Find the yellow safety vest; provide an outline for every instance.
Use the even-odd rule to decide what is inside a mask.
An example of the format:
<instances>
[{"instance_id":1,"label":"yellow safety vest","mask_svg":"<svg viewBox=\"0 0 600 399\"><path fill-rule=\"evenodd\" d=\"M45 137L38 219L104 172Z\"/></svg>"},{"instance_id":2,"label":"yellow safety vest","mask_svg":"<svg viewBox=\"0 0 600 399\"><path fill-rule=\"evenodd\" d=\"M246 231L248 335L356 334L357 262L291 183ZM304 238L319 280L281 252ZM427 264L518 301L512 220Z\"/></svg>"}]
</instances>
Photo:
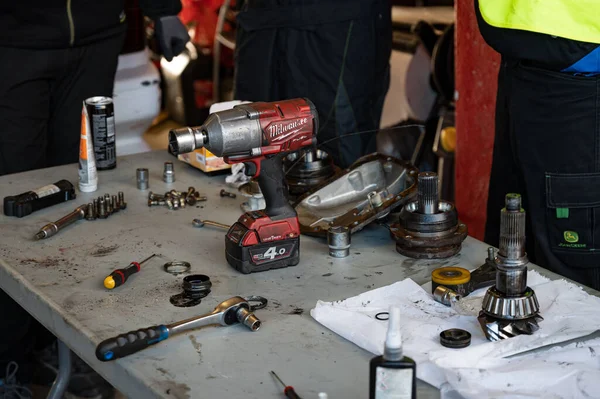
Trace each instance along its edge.
<instances>
[{"instance_id":1,"label":"yellow safety vest","mask_svg":"<svg viewBox=\"0 0 600 399\"><path fill-rule=\"evenodd\" d=\"M479 7L483 18L489 25L500 28L524 30L546 34L584 42L600 43L600 0L479 0Z\"/></svg>"}]
</instances>

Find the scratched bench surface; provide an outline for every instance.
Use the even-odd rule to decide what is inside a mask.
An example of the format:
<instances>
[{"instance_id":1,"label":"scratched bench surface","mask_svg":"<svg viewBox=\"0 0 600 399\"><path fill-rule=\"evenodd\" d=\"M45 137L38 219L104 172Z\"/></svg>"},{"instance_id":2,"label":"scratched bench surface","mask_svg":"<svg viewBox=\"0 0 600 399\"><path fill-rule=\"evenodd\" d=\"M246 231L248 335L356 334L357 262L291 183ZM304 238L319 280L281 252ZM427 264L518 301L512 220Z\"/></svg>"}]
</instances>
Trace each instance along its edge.
<instances>
[{"instance_id":1,"label":"scratched bench surface","mask_svg":"<svg viewBox=\"0 0 600 399\"><path fill-rule=\"evenodd\" d=\"M322 390L334 398L365 398L368 392L368 360L373 356L314 322L309 313L318 300L338 300L409 277L420 283L426 282L434 268L449 265L476 268L486 256L486 245L472 238L467 239L460 254L450 259L438 261L416 261L398 255L387 230L383 226L372 225L353 236L350 256L343 259L329 258L325 239L301 237L301 260L298 266L249 275L240 274L226 263L224 252L224 231L213 227L194 228L192 218L212 219L229 225L238 219L244 197L220 198L219 191L225 187L223 175L209 176L180 162L175 162L176 182L167 186L162 180L163 163L174 158L163 151L119 158L116 170L99 172L99 190L94 193L77 193L77 199L40 211L21 219L0 216L0 286L122 392L132 397L216 398L220 397L281 398L281 387L273 381L268 371L274 370L303 397L316 397ZM151 348L115 362L103 363L96 360L93 350L101 340L135 329L172 322L208 312L220 301L235 296L262 295L270 300L267 308L256 312L263 325L257 333L242 326L205 328L174 337ZM48 239L35 242L32 238L40 227L65 215L76 207L106 193L114 194L124 191L128 207L104 220L80 221ZM174 276L163 271L163 264L174 260L189 261L192 274L207 274L212 280L212 292L196 307L182 308L172 306L168 299L181 291L182 276ZM77 183L77 165L59 167L0 177L0 196L18 194L63 179ZM192 185L209 200L174 212L162 207L147 207L148 191L162 194L170 189L185 190ZM127 266L131 261L139 261L154 253L161 255L148 262L122 286L109 292L102 286L103 279L114 269ZM142 192L136 188L135 169L146 166L150 172L150 189ZM439 397L437 390L420 381L419 397Z\"/></svg>"}]
</instances>

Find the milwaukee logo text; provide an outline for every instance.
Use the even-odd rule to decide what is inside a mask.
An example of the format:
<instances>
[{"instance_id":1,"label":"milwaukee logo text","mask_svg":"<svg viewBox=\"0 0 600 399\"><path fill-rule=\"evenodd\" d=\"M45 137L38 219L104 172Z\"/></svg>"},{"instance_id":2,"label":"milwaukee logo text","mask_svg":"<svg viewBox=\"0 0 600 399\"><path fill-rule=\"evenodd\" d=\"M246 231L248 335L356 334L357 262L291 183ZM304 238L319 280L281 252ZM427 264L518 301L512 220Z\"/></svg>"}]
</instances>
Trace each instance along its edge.
<instances>
[{"instance_id":1,"label":"milwaukee logo text","mask_svg":"<svg viewBox=\"0 0 600 399\"><path fill-rule=\"evenodd\" d=\"M303 119L298 119L291 122L284 123L274 124L268 127L268 132L271 139L291 131L291 130L302 127L308 123L308 118L301 118Z\"/></svg>"}]
</instances>

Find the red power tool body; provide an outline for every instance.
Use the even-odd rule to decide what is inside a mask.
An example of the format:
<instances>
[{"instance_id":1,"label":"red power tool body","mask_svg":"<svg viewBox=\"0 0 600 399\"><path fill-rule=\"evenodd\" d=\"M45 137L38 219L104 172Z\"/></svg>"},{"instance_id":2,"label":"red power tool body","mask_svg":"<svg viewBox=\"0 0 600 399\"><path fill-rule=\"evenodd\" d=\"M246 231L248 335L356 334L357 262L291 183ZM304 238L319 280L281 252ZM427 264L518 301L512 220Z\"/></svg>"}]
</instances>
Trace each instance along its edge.
<instances>
[{"instance_id":1,"label":"red power tool body","mask_svg":"<svg viewBox=\"0 0 600 399\"><path fill-rule=\"evenodd\" d=\"M204 146L218 156L223 156L226 163L245 163L247 175L256 177L266 203L265 210L244 213L226 234L226 257L229 264L243 273L247 273L297 265L299 261L300 245L300 232L297 214L288 199L288 190L283 170L282 157L286 154L316 144L316 136L318 129L318 114L311 100L301 98L268 103L262 102L238 105L232 109L211 114L201 127L177 129L170 132L170 146L173 153L185 153Z\"/></svg>"}]
</instances>

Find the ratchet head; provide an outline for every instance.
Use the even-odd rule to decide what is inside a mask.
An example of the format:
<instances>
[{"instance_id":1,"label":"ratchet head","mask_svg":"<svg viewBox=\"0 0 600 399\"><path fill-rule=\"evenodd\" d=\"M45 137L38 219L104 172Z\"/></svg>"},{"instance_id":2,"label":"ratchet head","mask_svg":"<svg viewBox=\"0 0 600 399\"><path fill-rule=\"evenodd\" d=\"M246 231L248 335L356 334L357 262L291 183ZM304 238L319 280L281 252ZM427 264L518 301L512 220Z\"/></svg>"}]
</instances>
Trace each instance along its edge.
<instances>
[{"instance_id":1,"label":"ratchet head","mask_svg":"<svg viewBox=\"0 0 600 399\"><path fill-rule=\"evenodd\" d=\"M211 314L219 316L219 324L226 326L238 323L242 323L243 324L253 331L259 330L261 323L259 319L254 314L250 309L249 303L243 297L236 296L222 302L216 306Z\"/></svg>"}]
</instances>

